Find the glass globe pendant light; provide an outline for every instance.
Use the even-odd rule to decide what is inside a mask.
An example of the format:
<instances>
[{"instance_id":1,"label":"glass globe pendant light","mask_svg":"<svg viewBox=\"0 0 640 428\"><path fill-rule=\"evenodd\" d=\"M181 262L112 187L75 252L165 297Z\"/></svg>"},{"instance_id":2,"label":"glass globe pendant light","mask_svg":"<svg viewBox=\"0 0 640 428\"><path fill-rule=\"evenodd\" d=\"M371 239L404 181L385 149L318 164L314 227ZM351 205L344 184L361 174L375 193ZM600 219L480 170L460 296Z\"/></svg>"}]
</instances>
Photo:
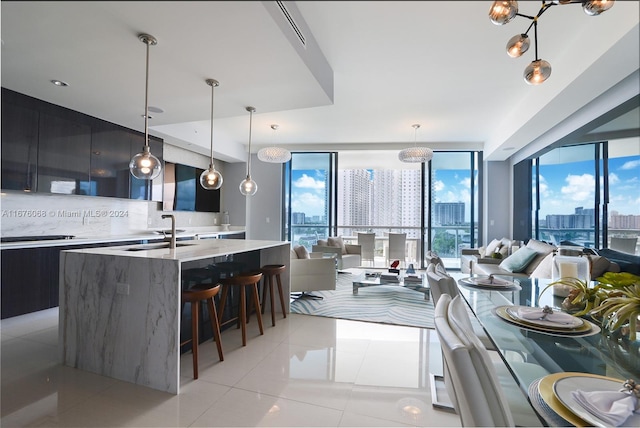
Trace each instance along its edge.
<instances>
[{"instance_id":1,"label":"glass globe pendant light","mask_svg":"<svg viewBox=\"0 0 640 428\"><path fill-rule=\"evenodd\" d=\"M538 59L533 61L525 68L523 77L526 82L531 85L537 85L542 83L548 79L551 74L551 68L550 63L544 60Z\"/></svg>"},{"instance_id":2,"label":"glass globe pendant light","mask_svg":"<svg viewBox=\"0 0 640 428\"><path fill-rule=\"evenodd\" d=\"M403 162L410 163L423 163L428 161L433 158L433 152L431 149L424 147L419 147L416 145L417 137L417 130L420 126L420 124L415 124L411 126L414 128L414 147L407 148L400 151L398 155L399 160Z\"/></svg>"},{"instance_id":3,"label":"glass globe pendant light","mask_svg":"<svg viewBox=\"0 0 640 428\"><path fill-rule=\"evenodd\" d=\"M219 190L223 183L223 178L220 172L215 169L213 157L213 122L214 100L214 89L219 86L219 81L212 79L207 79L206 82L211 88L211 110L210 133L210 161L209 168L200 174L200 185L206 190Z\"/></svg>"},{"instance_id":4,"label":"glass globe pendant light","mask_svg":"<svg viewBox=\"0 0 640 428\"><path fill-rule=\"evenodd\" d=\"M494 1L489 12L489 16L492 23L496 25L504 25L508 23L515 17L518 12L518 5L517 1Z\"/></svg>"},{"instance_id":5,"label":"glass globe pendant light","mask_svg":"<svg viewBox=\"0 0 640 428\"><path fill-rule=\"evenodd\" d=\"M507 52L510 57L515 58L519 57L523 54L529 49L530 45L530 40L527 34L518 34L510 39L507 44Z\"/></svg>"},{"instance_id":6,"label":"glass globe pendant light","mask_svg":"<svg viewBox=\"0 0 640 428\"><path fill-rule=\"evenodd\" d=\"M145 34L139 34L139 40L146 44L146 65L145 88L145 143L141 152L133 156L129 164L129 168L131 173L135 178L149 180L156 178L160 173L162 168L160 160L151 154L149 144L148 121L149 120L148 107L149 66L149 46L157 44L157 39L151 35Z\"/></svg>"},{"instance_id":7,"label":"glass globe pendant light","mask_svg":"<svg viewBox=\"0 0 640 428\"><path fill-rule=\"evenodd\" d=\"M612 7L615 1L613 0L592 0L590 1L583 1L582 3L583 11L588 15L592 16L596 16L606 11Z\"/></svg>"},{"instance_id":8,"label":"glass globe pendant light","mask_svg":"<svg viewBox=\"0 0 640 428\"><path fill-rule=\"evenodd\" d=\"M247 169L247 175L245 179L240 183L239 188L242 195L247 196L253 196L257 191L257 185L255 181L251 179L250 173L251 159L251 151L252 129L252 116L256 109L253 107L249 106L245 109L250 112L249 140L248 150Z\"/></svg>"}]
</instances>

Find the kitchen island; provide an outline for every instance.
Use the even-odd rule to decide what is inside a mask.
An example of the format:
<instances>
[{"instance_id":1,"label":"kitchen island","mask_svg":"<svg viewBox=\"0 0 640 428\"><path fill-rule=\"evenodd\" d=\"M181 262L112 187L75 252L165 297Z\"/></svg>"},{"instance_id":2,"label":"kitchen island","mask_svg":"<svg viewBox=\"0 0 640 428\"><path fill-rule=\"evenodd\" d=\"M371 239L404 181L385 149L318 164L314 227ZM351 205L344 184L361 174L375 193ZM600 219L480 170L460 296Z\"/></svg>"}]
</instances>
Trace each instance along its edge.
<instances>
[{"instance_id":1,"label":"kitchen island","mask_svg":"<svg viewBox=\"0 0 640 428\"><path fill-rule=\"evenodd\" d=\"M180 361L181 288L183 271L232 260L243 266L243 270L252 270L266 264L284 264L288 268L282 278L284 293L289 294L289 257L290 246L289 242L248 240L214 240L179 241L176 249L170 249L166 243L71 250L63 251L60 256L59 321L59 340L62 363L69 366L175 394L179 393Z\"/></svg>"}]
</instances>

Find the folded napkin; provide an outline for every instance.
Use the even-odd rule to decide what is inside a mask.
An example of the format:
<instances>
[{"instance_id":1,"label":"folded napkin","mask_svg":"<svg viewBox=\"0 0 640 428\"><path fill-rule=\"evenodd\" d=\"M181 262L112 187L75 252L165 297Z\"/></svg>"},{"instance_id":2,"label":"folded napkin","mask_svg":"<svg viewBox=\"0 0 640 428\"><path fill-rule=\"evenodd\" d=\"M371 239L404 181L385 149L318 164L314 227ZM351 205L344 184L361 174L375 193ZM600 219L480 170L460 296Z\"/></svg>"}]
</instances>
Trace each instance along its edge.
<instances>
[{"instance_id":1,"label":"folded napkin","mask_svg":"<svg viewBox=\"0 0 640 428\"><path fill-rule=\"evenodd\" d=\"M491 286L489 285L498 286L505 286L512 285L512 283L508 281L497 278L491 277L487 277L489 278L477 278L475 279L475 283L479 285L486 285Z\"/></svg>"},{"instance_id":2,"label":"folded napkin","mask_svg":"<svg viewBox=\"0 0 640 428\"><path fill-rule=\"evenodd\" d=\"M552 323L556 323L566 325L575 325L580 323L576 318L569 314L557 311L552 312L554 313L547 313L543 320ZM539 320L545 315L544 308L519 307L517 311L518 316L523 319L528 320Z\"/></svg>"},{"instance_id":3,"label":"folded napkin","mask_svg":"<svg viewBox=\"0 0 640 428\"><path fill-rule=\"evenodd\" d=\"M577 390L571 392L573 399L584 409L604 422L609 426L621 426L634 412L638 413L639 407L639 399L632 394L627 392L611 391L587 391Z\"/></svg>"}]
</instances>

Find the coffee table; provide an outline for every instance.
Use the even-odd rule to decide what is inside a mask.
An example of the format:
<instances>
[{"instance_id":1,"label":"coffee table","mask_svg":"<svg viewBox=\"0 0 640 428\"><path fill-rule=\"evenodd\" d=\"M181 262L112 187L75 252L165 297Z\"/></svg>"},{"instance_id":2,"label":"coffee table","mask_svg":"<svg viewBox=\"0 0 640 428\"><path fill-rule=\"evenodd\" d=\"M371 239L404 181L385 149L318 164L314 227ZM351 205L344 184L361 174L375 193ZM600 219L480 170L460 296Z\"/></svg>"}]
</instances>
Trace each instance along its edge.
<instances>
[{"instance_id":1,"label":"coffee table","mask_svg":"<svg viewBox=\"0 0 640 428\"><path fill-rule=\"evenodd\" d=\"M430 300L430 288L426 279L426 277L423 273L419 274L422 278L422 282L404 282L404 275L401 275L399 281L392 281L383 279L379 277L369 278L364 273L359 275L353 281L353 294L358 295L358 289L367 287L385 285L389 285L401 287L424 293L424 300Z\"/></svg>"}]
</instances>

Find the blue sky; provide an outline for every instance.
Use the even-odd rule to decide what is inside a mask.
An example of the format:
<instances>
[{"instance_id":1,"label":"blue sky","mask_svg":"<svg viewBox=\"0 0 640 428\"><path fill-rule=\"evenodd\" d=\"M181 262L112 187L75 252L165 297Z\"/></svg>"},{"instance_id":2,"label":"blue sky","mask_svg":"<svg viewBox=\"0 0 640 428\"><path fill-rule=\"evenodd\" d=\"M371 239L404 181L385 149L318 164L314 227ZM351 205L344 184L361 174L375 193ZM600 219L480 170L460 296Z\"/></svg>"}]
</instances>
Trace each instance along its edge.
<instances>
[{"instance_id":1,"label":"blue sky","mask_svg":"<svg viewBox=\"0 0 640 428\"><path fill-rule=\"evenodd\" d=\"M566 164L541 165L540 172L541 177L540 192L542 203L540 214L544 216L551 214L573 214L576 207L594 208L594 191L596 178L594 174L593 161L583 161ZM609 181L610 195L609 212L616 211L624 215L640 215L640 156L613 158L609 159Z\"/></svg>"},{"instance_id":2,"label":"blue sky","mask_svg":"<svg viewBox=\"0 0 640 428\"><path fill-rule=\"evenodd\" d=\"M325 170L294 170L291 172L292 184L291 190L292 194L291 202L292 200L291 212L304 212L307 216L320 215L324 215L325 211L325 198L326 194L325 183Z\"/></svg>"}]
</instances>

